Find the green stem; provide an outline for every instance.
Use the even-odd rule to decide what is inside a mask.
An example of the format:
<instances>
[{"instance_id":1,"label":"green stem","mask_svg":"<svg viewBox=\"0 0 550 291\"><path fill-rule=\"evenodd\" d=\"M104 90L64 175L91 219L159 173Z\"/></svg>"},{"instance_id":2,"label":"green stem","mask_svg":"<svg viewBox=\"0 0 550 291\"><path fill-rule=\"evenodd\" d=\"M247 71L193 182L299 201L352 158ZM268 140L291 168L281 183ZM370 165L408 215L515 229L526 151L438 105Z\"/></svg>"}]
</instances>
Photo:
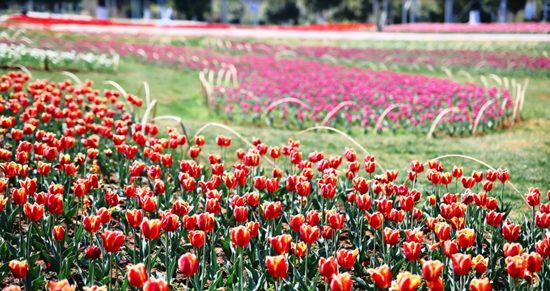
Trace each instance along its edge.
<instances>
[{"instance_id":1,"label":"green stem","mask_svg":"<svg viewBox=\"0 0 550 291\"><path fill-rule=\"evenodd\" d=\"M31 258L30 257L31 249L32 231L33 222L31 221L29 221L28 230L27 229L28 234L27 249L27 259Z\"/></svg>"},{"instance_id":2,"label":"green stem","mask_svg":"<svg viewBox=\"0 0 550 291\"><path fill-rule=\"evenodd\" d=\"M113 253L110 253L109 264L109 272L108 276L109 278L109 291L112 291L112 273L113 257Z\"/></svg>"},{"instance_id":3,"label":"green stem","mask_svg":"<svg viewBox=\"0 0 550 291\"><path fill-rule=\"evenodd\" d=\"M167 283L170 284L171 282L171 270L169 270L169 262L171 254L170 243L170 232L167 232L166 237L167 241L166 243L167 247L166 252L166 261L165 265L166 271Z\"/></svg>"},{"instance_id":4,"label":"green stem","mask_svg":"<svg viewBox=\"0 0 550 291\"><path fill-rule=\"evenodd\" d=\"M308 245L306 249L306 252L304 258L305 270L303 279L304 278L308 279L307 274L308 269L307 260L308 256L310 247L310 245Z\"/></svg>"},{"instance_id":5,"label":"green stem","mask_svg":"<svg viewBox=\"0 0 550 291\"><path fill-rule=\"evenodd\" d=\"M244 248L240 247L239 248L240 263L239 270L239 291L243 291L244 290L243 287L243 259L244 261L243 254L243 249Z\"/></svg>"},{"instance_id":6,"label":"green stem","mask_svg":"<svg viewBox=\"0 0 550 291\"><path fill-rule=\"evenodd\" d=\"M93 286L94 284L94 265L92 260L89 260L89 277L88 281L89 286Z\"/></svg>"},{"instance_id":7,"label":"green stem","mask_svg":"<svg viewBox=\"0 0 550 291\"><path fill-rule=\"evenodd\" d=\"M151 242L149 241L147 241L147 260L146 258L147 272L149 274L151 274L151 257L150 259L151 253Z\"/></svg>"}]
</instances>

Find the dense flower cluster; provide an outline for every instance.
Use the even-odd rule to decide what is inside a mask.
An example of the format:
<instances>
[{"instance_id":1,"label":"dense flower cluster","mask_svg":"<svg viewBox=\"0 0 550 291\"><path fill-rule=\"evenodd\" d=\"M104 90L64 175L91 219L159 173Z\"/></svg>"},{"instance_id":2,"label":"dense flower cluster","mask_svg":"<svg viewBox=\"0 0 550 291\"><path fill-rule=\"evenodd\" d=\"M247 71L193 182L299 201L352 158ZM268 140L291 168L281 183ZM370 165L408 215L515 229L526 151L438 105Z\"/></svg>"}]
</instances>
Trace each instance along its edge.
<instances>
[{"instance_id":1,"label":"dense flower cluster","mask_svg":"<svg viewBox=\"0 0 550 291\"><path fill-rule=\"evenodd\" d=\"M249 51L259 54L294 54L303 58L318 59L322 58L352 61L357 62L370 62L390 66L394 64L412 67L416 65L453 68L458 70L463 69L487 69L493 72L497 70L504 73L513 73L527 71L539 72L547 74L550 69L550 58L543 56L535 56L523 53L510 51L490 51L466 49L424 49L418 48L414 49L366 48L347 48L332 46L295 46L283 44L274 44L254 42L242 42L232 44L231 48L224 48L234 51Z\"/></svg>"},{"instance_id":2,"label":"dense flower cluster","mask_svg":"<svg viewBox=\"0 0 550 291\"><path fill-rule=\"evenodd\" d=\"M303 128L320 124L342 127L349 131L354 127L376 131L386 128L393 130L401 129L418 134L428 133L437 116L445 110L437 128L448 134L469 134L473 129L477 116L481 114L478 128L482 130L492 129L503 126L506 120L513 115L513 99L508 91L494 87L488 88L470 83L464 84L448 80L419 75L403 74L386 71L375 71L330 64L312 60L296 59L278 59L275 55L265 56L252 54L236 55L223 54L207 48L144 44L116 43L82 40L66 43L62 40L50 40L41 42L43 46L55 46L62 43L64 47L79 51L89 50L91 46L98 52L104 53L115 52L123 57L131 57L148 62L166 64L196 70L210 70L217 75L216 80L208 77L213 88L209 102L211 108L226 119L265 124L267 116L269 124ZM227 81L230 74L239 79L230 86ZM380 118L380 126L375 128Z\"/></svg>"},{"instance_id":3,"label":"dense flower cluster","mask_svg":"<svg viewBox=\"0 0 550 291\"><path fill-rule=\"evenodd\" d=\"M533 219L520 224L510 219L510 207L503 204L503 192L511 176L505 168L466 175L461 167L449 169L436 159L427 162L413 161L407 174L382 168L371 155L361 157L354 149L346 148L342 155L329 156L320 152L302 153L299 141L291 139L281 147L267 145L254 138L250 150L237 149L236 157L230 158L231 138L220 135L215 140L221 154L201 152L207 140L200 135L189 139L170 127L166 138L159 136L159 127L143 123L126 108L142 104L134 95L123 96L117 92L94 90L92 82L81 84L32 80L19 72L2 76L1 138L0 219L1 238L0 263L8 266L12 285L3 290L42 290L47 286L52 290L121 290L129 285L146 290L166 290L184 282L197 290L223 288L238 290L268 290L272 284L279 290L359 290L387 289L396 291L413 290L517 290L521 288L547 288L549 275L550 236L544 234L550 224L550 205L541 203L541 191L529 188L524 198L533 211Z\"/></svg>"}]
</instances>

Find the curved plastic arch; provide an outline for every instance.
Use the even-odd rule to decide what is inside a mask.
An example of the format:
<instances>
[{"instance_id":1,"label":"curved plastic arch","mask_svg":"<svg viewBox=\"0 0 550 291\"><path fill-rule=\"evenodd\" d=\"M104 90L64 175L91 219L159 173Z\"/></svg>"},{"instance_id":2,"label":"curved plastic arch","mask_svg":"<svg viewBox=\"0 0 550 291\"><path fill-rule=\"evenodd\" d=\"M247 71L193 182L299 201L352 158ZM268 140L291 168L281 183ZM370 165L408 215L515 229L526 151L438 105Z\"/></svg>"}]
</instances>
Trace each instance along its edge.
<instances>
[{"instance_id":1,"label":"curved plastic arch","mask_svg":"<svg viewBox=\"0 0 550 291\"><path fill-rule=\"evenodd\" d=\"M427 136L428 139L432 138L433 132L434 132L437 125L443 117L445 115L450 112L460 110L456 107L452 107L446 109L441 112L440 113L434 121Z\"/></svg>"}]
</instances>

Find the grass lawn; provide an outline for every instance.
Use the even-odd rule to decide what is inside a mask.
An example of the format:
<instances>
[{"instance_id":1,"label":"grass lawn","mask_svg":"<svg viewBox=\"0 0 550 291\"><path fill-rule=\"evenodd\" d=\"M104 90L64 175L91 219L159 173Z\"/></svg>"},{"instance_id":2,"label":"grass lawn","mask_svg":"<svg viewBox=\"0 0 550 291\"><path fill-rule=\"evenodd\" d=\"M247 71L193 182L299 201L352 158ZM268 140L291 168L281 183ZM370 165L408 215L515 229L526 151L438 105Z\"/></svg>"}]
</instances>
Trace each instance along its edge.
<instances>
[{"instance_id":1,"label":"grass lawn","mask_svg":"<svg viewBox=\"0 0 550 291\"><path fill-rule=\"evenodd\" d=\"M411 160L425 161L442 155L453 154L467 155L482 160L496 168L501 167L510 169L510 179L523 193L531 186L540 188L545 194L550 188L549 170L550 166L550 82L545 79L531 79L527 93L523 113L524 121L512 129L479 137L458 138L444 137L429 140L424 137L363 134L357 134L353 136L370 154L374 155L385 169L395 169L400 171L400 181L404 180ZM157 99L158 105L156 115L174 115L182 118L190 137L202 126L208 122L224 122L207 111L200 87L197 71L183 71L165 67L141 64L123 60L118 73L77 73L80 79L91 79L97 83L112 80L120 84L127 92L136 94L141 82L146 81L150 85L152 99ZM343 154L344 146L353 147L347 139L335 133L322 132L297 135L297 131L259 127L233 126L230 126L246 138L259 137L265 144L281 146L290 136L301 140L301 149L305 156L315 149L329 154ZM464 166L467 176L474 170L486 170L483 166L467 160L453 158L443 160L446 170L450 170L454 164ZM216 153L220 150L215 146L213 140L217 134L232 135L220 128L212 127L202 133L210 142L202 153ZM504 194L519 212L529 210L520 198L512 189L507 187ZM50 72L33 72L33 78L49 79L56 74ZM247 148L243 142L233 138L233 151L240 147ZM492 194L499 193L501 186L497 183ZM61 81L66 76L58 76L55 81ZM355 147L361 157L362 151ZM169 121L160 125L171 125Z\"/></svg>"}]
</instances>

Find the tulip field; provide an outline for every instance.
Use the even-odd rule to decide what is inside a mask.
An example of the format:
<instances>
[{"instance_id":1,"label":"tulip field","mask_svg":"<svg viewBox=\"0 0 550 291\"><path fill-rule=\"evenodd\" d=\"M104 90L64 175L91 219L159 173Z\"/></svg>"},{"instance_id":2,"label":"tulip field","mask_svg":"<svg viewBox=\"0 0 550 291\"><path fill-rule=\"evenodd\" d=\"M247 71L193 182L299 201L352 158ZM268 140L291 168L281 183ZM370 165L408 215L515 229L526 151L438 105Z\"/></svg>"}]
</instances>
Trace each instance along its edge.
<instances>
[{"instance_id":1,"label":"tulip field","mask_svg":"<svg viewBox=\"0 0 550 291\"><path fill-rule=\"evenodd\" d=\"M364 290L421 291L550 290L550 186L547 173L550 163L549 85L541 73L529 79L485 75L436 72L408 73L351 65L321 57L326 49L337 58L355 57L343 51L341 57L331 47L302 47L287 55L268 52L268 44L253 45L251 51L238 41L215 48L203 41L185 41L186 45L146 43L136 36L134 44L89 38L58 45L59 39L40 40L41 49L89 53L109 59L120 55L118 70L86 70L74 73L41 71L37 69L3 70L0 79L0 288L6 290L167 290ZM2 41L19 45L20 41Z\"/></svg>"}]
</instances>

